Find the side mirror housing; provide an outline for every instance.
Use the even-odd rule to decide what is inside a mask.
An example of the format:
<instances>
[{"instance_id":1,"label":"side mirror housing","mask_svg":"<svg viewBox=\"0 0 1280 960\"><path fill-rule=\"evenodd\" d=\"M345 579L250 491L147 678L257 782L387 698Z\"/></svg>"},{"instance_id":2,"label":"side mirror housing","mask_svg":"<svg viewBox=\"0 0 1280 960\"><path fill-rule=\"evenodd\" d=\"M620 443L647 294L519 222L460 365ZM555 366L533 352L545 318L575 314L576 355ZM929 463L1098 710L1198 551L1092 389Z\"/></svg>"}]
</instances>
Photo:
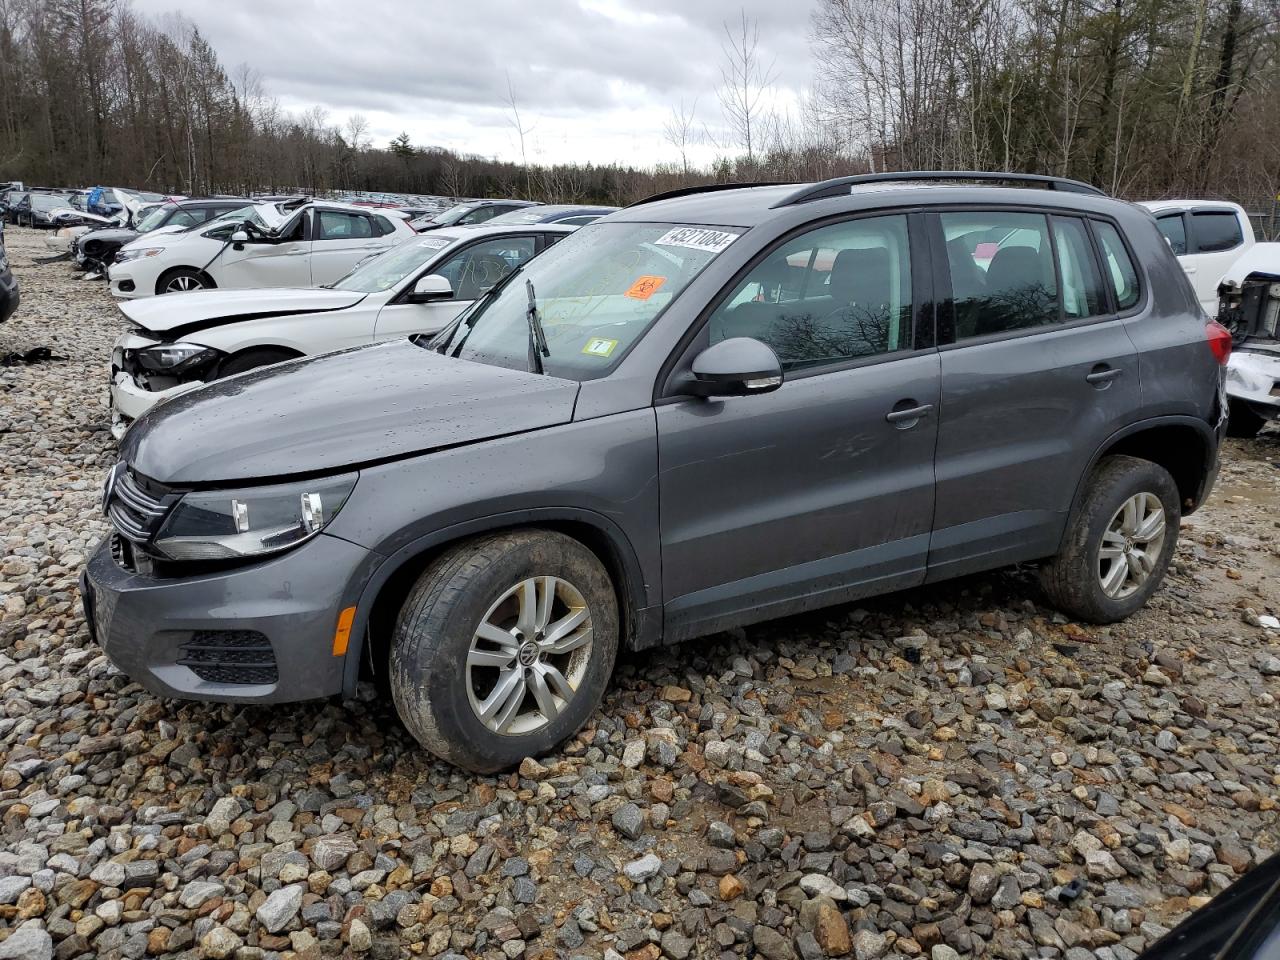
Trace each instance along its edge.
<instances>
[{"instance_id":1,"label":"side mirror housing","mask_svg":"<svg viewBox=\"0 0 1280 960\"><path fill-rule=\"evenodd\" d=\"M425 303L434 301L452 299L453 291L450 281L445 277L437 274L422 276L415 284L407 299L411 303Z\"/></svg>"},{"instance_id":2,"label":"side mirror housing","mask_svg":"<svg viewBox=\"0 0 1280 960\"><path fill-rule=\"evenodd\" d=\"M692 379L687 384L686 392L701 396L743 396L770 392L779 388L784 380L780 362L772 349L761 341L751 338L739 337L725 340L711 346L696 356L691 367Z\"/></svg>"},{"instance_id":3,"label":"side mirror housing","mask_svg":"<svg viewBox=\"0 0 1280 960\"><path fill-rule=\"evenodd\" d=\"M245 230L241 229L236 231L231 235L231 239L236 250L242 250L245 243L249 242L249 235Z\"/></svg>"}]
</instances>

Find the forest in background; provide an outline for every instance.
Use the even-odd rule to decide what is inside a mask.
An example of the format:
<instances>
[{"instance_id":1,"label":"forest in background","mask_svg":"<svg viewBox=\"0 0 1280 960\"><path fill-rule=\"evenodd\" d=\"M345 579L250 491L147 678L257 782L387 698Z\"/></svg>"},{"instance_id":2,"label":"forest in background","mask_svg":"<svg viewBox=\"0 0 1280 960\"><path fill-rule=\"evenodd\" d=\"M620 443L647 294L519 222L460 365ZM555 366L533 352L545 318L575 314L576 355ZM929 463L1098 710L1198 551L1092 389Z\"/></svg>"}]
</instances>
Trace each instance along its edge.
<instances>
[{"instance_id":1,"label":"forest in background","mask_svg":"<svg viewBox=\"0 0 1280 960\"><path fill-rule=\"evenodd\" d=\"M663 132L673 161L653 167L522 163L468 155L399 137L382 146L369 143L368 123L358 115L334 123L319 106L298 115L283 110L250 66L227 68L194 25L175 16L154 22L135 13L127 0L0 0L0 178L45 185L107 184L187 194L281 191L370 190L456 196L510 195L542 200L623 204L659 191L711 181L806 180L866 171L954 168L1050 173L1086 180L1122 197L1219 196L1269 206L1280 190L1280 0L820 0L809 27L816 82L797 105L777 110L772 65L750 20L726 24L713 123L676 104ZM689 163L690 148L713 137L717 160L707 167ZM509 104L516 134L522 131L516 90Z\"/></svg>"}]
</instances>

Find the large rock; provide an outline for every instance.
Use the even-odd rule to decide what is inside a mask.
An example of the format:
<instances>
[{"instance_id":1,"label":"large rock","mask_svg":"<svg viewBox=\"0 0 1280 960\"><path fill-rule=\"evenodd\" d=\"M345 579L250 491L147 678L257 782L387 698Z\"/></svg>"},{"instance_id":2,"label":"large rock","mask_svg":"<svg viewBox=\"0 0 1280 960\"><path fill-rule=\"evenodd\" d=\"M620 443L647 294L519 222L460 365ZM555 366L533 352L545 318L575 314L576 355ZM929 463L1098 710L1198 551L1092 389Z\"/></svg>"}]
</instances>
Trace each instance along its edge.
<instances>
[{"instance_id":1,"label":"large rock","mask_svg":"<svg viewBox=\"0 0 1280 960\"><path fill-rule=\"evenodd\" d=\"M12 933L0 946L0 960L50 960L53 956L53 945L51 936L46 930L29 923Z\"/></svg>"},{"instance_id":2,"label":"large rock","mask_svg":"<svg viewBox=\"0 0 1280 960\"><path fill-rule=\"evenodd\" d=\"M294 884L274 891L259 907L256 912L257 919L269 932L276 933L283 929L297 914L301 907L306 886L302 884Z\"/></svg>"}]
</instances>

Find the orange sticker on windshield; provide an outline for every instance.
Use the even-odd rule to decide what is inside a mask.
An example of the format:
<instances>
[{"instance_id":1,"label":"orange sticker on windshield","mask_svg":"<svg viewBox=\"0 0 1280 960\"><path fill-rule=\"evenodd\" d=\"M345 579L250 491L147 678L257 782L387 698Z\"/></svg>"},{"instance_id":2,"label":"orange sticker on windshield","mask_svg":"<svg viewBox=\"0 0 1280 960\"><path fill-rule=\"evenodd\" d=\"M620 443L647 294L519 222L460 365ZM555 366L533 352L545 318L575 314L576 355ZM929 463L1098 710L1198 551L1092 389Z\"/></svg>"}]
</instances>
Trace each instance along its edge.
<instances>
[{"instance_id":1,"label":"orange sticker on windshield","mask_svg":"<svg viewBox=\"0 0 1280 960\"><path fill-rule=\"evenodd\" d=\"M659 276L650 276L646 275L637 279L625 293L627 297L640 300L648 300L665 282L666 278Z\"/></svg>"}]
</instances>

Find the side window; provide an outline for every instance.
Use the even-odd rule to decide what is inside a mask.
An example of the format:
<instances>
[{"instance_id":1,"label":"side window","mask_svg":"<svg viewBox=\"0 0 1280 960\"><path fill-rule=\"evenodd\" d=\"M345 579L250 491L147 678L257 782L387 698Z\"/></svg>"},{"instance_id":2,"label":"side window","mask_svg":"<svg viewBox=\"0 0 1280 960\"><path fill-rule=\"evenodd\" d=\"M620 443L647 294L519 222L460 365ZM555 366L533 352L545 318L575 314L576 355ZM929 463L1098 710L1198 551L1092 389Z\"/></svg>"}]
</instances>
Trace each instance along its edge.
<instances>
[{"instance_id":1,"label":"side window","mask_svg":"<svg viewBox=\"0 0 1280 960\"><path fill-rule=\"evenodd\" d=\"M1101 315L1106 312L1105 300L1092 247L1082 219L1056 217L1052 219L1059 271L1063 290L1064 319L1071 320Z\"/></svg>"},{"instance_id":2,"label":"side window","mask_svg":"<svg viewBox=\"0 0 1280 960\"><path fill-rule=\"evenodd\" d=\"M1180 256L1187 254L1187 246L1184 216L1180 214L1158 217L1157 222L1158 228L1167 241L1174 254Z\"/></svg>"},{"instance_id":3,"label":"side window","mask_svg":"<svg viewBox=\"0 0 1280 960\"><path fill-rule=\"evenodd\" d=\"M369 219L361 214L329 210L319 210L318 215L319 234L315 239L322 240L342 240L367 238L372 236Z\"/></svg>"},{"instance_id":4,"label":"side window","mask_svg":"<svg viewBox=\"0 0 1280 960\"><path fill-rule=\"evenodd\" d=\"M378 236L384 236L393 233L395 229L390 220L385 217L376 216L372 218L373 228L373 235Z\"/></svg>"},{"instance_id":5,"label":"side window","mask_svg":"<svg viewBox=\"0 0 1280 960\"><path fill-rule=\"evenodd\" d=\"M1243 234L1237 216L1231 212L1192 213L1192 224L1197 252L1217 252L1229 250L1243 243Z\"/></svg>"},{"instance_id":6,"label":"side window","mask_svg":"<svg viewBox=\"0 0 1280 960\"><path fill-rule=\"evenodd\" d=\"M853 220L818 228L784 242L756 266L709 318L711 343L735 337L753 337L771 346L785 369L802 369L911 348L911 280L906 216L885 216Z\"/></svg>"},{"instance_id":7,"label":"side window","mask_svg":"<svg viewBox=\"0 0 1280 960\"><path fill-rule=\"evenodd\" d=\"M441 266L431 271L449 279L456 300L474 300L500 281L509 273L534 255L535 239L531 237L503 237L478 243L458 253Z\"/></svg>"},{"instance_id":8,"label":"side window","mask_svg":"<svg viewBox=\"0 0 1280 960\"><path fill-rule=\"evenodd\" d=\"M1117 309L1123 311L1136 305L1140 297L1140 291L1137 271L1117 230L1112 224L1101 221L1091 221L1102 252L1104 263L1104 270L1115 296Z\"/></svg>"},{"instance_id":9,"label":"side window","mask_svg":"<svg viewBox=\"0 0 1280 960\"><path fill-rule=\"evenodd\" d=\"M595 221L601 215L584 215L566 218L554 222L565 225L578 226L587 224Z\"/></svg>"},{"instance_id":10,"label":"side window","mask_svg":"<svg viewBox=\"0 0 1280 960\"><path fill-rule=\"evenodd\" d=\"M1058 291L1045 217L1039 214L995 212L965 212L940 214L950 269L955 311L956 341L1057 323L1059 319Z\"/></svg>"}]
</instances>

